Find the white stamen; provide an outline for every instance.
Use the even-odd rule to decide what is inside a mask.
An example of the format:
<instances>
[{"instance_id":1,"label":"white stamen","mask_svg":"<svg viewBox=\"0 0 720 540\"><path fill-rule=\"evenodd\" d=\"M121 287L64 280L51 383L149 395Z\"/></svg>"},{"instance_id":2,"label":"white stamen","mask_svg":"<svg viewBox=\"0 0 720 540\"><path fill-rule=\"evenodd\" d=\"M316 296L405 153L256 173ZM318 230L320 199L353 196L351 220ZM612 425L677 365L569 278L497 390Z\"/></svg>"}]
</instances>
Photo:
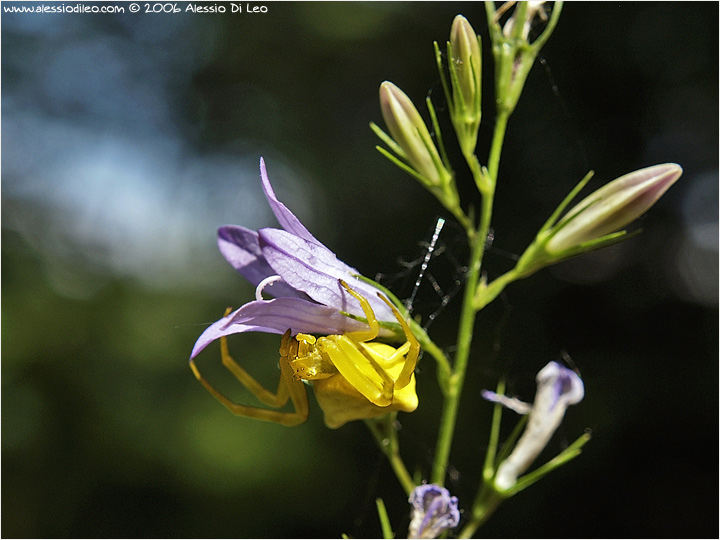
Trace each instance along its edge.
<instances>
[{"instance_id":1,"label":"white stamen","mask_svg":"<svg viewBox=\"0 0 720 540\"><path fill-rule=\"evenodd\" d=\"M264 279L258 284L256 288L255 295L257 301L263 301L262 293L264 288L278 281L282 281L282 277L278 275L274 275L268 277Z\"/></svg>"}]
</instances>

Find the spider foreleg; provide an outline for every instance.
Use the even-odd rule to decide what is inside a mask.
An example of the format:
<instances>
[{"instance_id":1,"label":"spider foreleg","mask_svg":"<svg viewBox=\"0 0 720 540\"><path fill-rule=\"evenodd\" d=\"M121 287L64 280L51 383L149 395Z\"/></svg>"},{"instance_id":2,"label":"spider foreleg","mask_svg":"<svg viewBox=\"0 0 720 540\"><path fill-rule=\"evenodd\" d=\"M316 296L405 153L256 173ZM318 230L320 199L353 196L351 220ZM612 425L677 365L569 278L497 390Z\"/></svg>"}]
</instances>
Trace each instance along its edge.
<instances>
[{"instance_id":1,"label":"spider foreleg","mask_svg":"<svg viewBox=\"0 0 720 540\"><path fill-rule=\"evenodd\" d=\"M378 296L389 306L403 330L407 341L408 348L404 366L401 372L395 382L395 389L403 389L410 381L415 369L419 355L420 349L420 345L409 326L407 322L402 316L397 309L384 294L378 293Z\"/></svg>"},{"instance_id":2,"label":"spider foreleg","mask_svg":"<svg viewBox=\"0 0 720 540\"><path fill-rule=\"evenodd\" d=\"M348 293L358 300L365 315L369 329L365 331L346 332L345 336L356 341L361 342L374 340L379 335L379 324L372 308L366 298L355 291L343 280L339 280L340 285L347 290Z\"/></svg>"}]
</instances>

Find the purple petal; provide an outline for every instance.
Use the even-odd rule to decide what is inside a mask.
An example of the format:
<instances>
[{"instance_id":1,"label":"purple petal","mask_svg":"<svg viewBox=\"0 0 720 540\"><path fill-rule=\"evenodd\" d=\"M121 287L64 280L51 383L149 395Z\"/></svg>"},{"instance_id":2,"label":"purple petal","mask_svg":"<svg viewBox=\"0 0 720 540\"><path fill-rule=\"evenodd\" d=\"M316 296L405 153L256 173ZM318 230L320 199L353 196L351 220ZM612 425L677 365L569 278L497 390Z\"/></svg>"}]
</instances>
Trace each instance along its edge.
<instances>
[{"instance_id":1,"label":"purple petal","mask_svg":"<svg viewBox=\"0 0 720 540\"><path fill-rule=\"evenodd\" d=\"M537 374L536 379L538 386L538 395L543 391L548 395L544 403L549 414L560 403L564 409L569 405L578 404L584 398L584 386L581 378L572 370L556 362L550 362Z\"/></svg>"},{"instance_id":2,"label":"purple petal","mask_svg":"<svg viewBox=\"0 0 720 540\"><path fill-rule=\"evenodd\" d=\"M258 300L247 303L234 312L214 323L204 331L194 346L191 356L192 359L211 342L221 337L237 333L250 332L262 332L282 334L290 328L294 336L297 332L328 335L367 329L366 324L344 316L336 309L299 298L277 298L270 300Z\"/></svg>"},{"instance_id":3,"label":"purple petal","mask_svg":"<svg viewBox=\"0 0 720 540\"><path fill-rule=\"evenodd\" d=\"M260 158L260 167L263 189L270 206L279 223L283 229L299 237L314 243L322 245L305 227L295 215L282 203L278 200L270 183L265 164L264 159Z\"/></svg>"},{"instance_id":4,"label":"purple petal","mask_svg":"<svg viewBox=\"0 0 720 540\"><path fill-rule=\"evenodd\" d=\"M259 236L261 249L266 260L277 274L296 290L304 292L311 298L317 302L364 318L364 314L358 301L347 293L338 282L339 278L347 281L350 286L368 300L378 320L385 321L395 321L396 319L391 309L377 295L378 290L366 283L354 278L358 271L342 262L326 247L303 239L287 232L275 229L260 229Z\"/></svg>"},{"instance_id":5,"label":"purple petal","mask_svg":"<svg viewBox=\"0 0 720 540\"><path fill-rule=\"evenodd\" d=\"M204 348L212 342L221 337L236 333L251 332L284 333L271 328L249 325L235 324L229 330L227 327L227 317L217 321L210 326L203 332L194 345L190 358L191 359L195 358ZM237 311L228 316L231 317L237 313Z\"/></svg>"},{"instance_id":6,"label":"purple petal","mask_svg":"<svg viewBox=\"0 0 720 540\"><path fill-rule=\"evenodd\" d=\"M218 246L221 253L224 257L243 277L256 286L264 279L277 274L266 261L260 248L257 232L236 225L228 225L218 228ZM266 293L276 297L296 297L307 298L307 296L283 282L276 282L263 289Z\"/></svg>"},{"instance_id":7,"label":"purple petal","mask_svg":"<svg viewBox=\"0 0 720 540\"><path fill-rule=\"evenodd\" d=\"M272 270L265 260L260 249L257 232L239 226L227 225L219 228L217 235L218 246L221 253L228 262L233 267L250 282L256 285L266 277L272 274Z\"/></svg>"}]
</instances>

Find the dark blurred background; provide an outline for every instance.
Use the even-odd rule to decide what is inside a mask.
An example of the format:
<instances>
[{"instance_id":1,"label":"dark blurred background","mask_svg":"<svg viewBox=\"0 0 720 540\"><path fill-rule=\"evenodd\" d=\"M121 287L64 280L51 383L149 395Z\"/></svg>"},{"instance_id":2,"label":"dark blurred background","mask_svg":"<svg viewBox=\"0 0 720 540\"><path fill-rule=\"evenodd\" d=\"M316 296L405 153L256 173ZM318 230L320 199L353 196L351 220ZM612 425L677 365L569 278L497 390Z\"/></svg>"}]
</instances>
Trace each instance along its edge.
<instances>
[{"instance_id":1,"label":"dark blurred background","mask_svg":"<svg viewBox=\"0 0 720 540\"><path fill-rule=\"evenodd\" d=\"M278 196L343 260L409 298L441 208L432 197L375 151L369 121L382 123L376 91L385 78L401 86L418 105L430 94L441 113L447 145L453 146L431 43L445 44L453 17L462 12L484 38L484 112L478 155L485 160L492 128L492 64L482 3L267 3L267 13L196 14L11 14L2 2L2 536L11 537L297 537L380 536L373 499L383 497L401 537L408 523L406 498L361 421L329 431L312 396L309 422L291 429L232 416L197 383L187 366L189 351L207 324L252 298L253 290L224 262L215 245L218 225L276 226L260 189L258 162L263 155ZM644 233L623 244L567 262L514 285L480 314L447 485L469 508L478 481L491 409L478 393L506 375L510 392L531 401L536 371L565 351L585 377L586 399L572 409L541 460L549 459L589 427L594 435L582 456L503 505L479 534L494 537L718 537L718 3L570 3L532 72L507 134L493 221L494 242L485 264L490 279L508 269L561 199L590 168L596 171L593 188L631 170L662 162L680 162L685 175L639 224ZM402 453L409 466L428 476L440 404L430 357L418 366L420 408L400 416ZM461 231L449 219L414 304L425 321L457 287L465 254ZM266 385L276 385L277 336L245 334L229 341L235 357ZM220 365L219 348L213 344L198 358L201 369L236 400L251 399ZM452 352L460 296L438 315L429 330L435 341ZM468 171L455 161L465 205L475 203Z\"/></svg>"}]
</instances>

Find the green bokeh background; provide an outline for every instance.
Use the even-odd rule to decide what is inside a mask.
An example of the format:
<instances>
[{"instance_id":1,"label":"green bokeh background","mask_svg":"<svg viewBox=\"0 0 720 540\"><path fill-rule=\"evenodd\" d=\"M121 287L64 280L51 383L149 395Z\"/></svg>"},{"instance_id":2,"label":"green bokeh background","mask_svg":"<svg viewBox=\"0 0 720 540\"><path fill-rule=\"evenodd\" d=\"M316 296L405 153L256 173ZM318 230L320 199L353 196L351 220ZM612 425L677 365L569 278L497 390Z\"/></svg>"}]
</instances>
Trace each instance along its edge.
<instances>
[{"instance_id":1,"label":"green bokeh background","mask_svg":"<svg viewBox=\"0 0 720 540\"><path fill-rule=\"evenodd\" d=\"M373 499L383 497L401 537L409 521L404 496L362 422L329 431L312 396L309 422L291 429L232 416L197 384L185 362L197 336L229 306L250 301L253 291L223 260L214 245L218 225L276 226L262 198L256 162L264 155L278 195L342 259L372 277L377 274L399 297L409 297L440 209L430 195L377 154L368 122L381 120L376 91L385 78L397 83L418 105L430 94L443 115L443 98L432 54L432 40L446 41L454 15L463 13L485 40L483 117L479 156L486 156L492 125L492 71L483 6L475 3L270 3L265 14L2 14L2 536L7 537L324 537L380 535ZM511 287L479 317L447 485L467 508L472 500L487 437L490 407L478 394L506 375L510 391L529 401L538 369L566 350L583 373L587 398L572 410L542 459L548 459L589 426L594 436L581 457L502 506L480 534L489 537L716 537L718 533L718 5L714 3L607 3L568 3L509 125L493 222L494 242L485 264L491 278L508 269L565 193L592 167L595 186L636 168L674 160L685 167L683 178L640 224L645 232L627 243L562 264ZM418 369L420 409L400 417L402 453L410 467L429 474L439 407L432 360L425 357ZM267 386L276 384L277 336L243 335L230 340L234 356ZM455 292L465 256L461 231L448 221L428 272L446 295ZM218 345L210 346L199 358L200 369L236 400L250 399L220 366ZM456 297L429 328L435 342L451 350L459 305ZM442 303L426 277L418 292L415 312L427 319ZM457 167L463 201L476 203L467 170Z\"/></svg>"}]
</instances>

